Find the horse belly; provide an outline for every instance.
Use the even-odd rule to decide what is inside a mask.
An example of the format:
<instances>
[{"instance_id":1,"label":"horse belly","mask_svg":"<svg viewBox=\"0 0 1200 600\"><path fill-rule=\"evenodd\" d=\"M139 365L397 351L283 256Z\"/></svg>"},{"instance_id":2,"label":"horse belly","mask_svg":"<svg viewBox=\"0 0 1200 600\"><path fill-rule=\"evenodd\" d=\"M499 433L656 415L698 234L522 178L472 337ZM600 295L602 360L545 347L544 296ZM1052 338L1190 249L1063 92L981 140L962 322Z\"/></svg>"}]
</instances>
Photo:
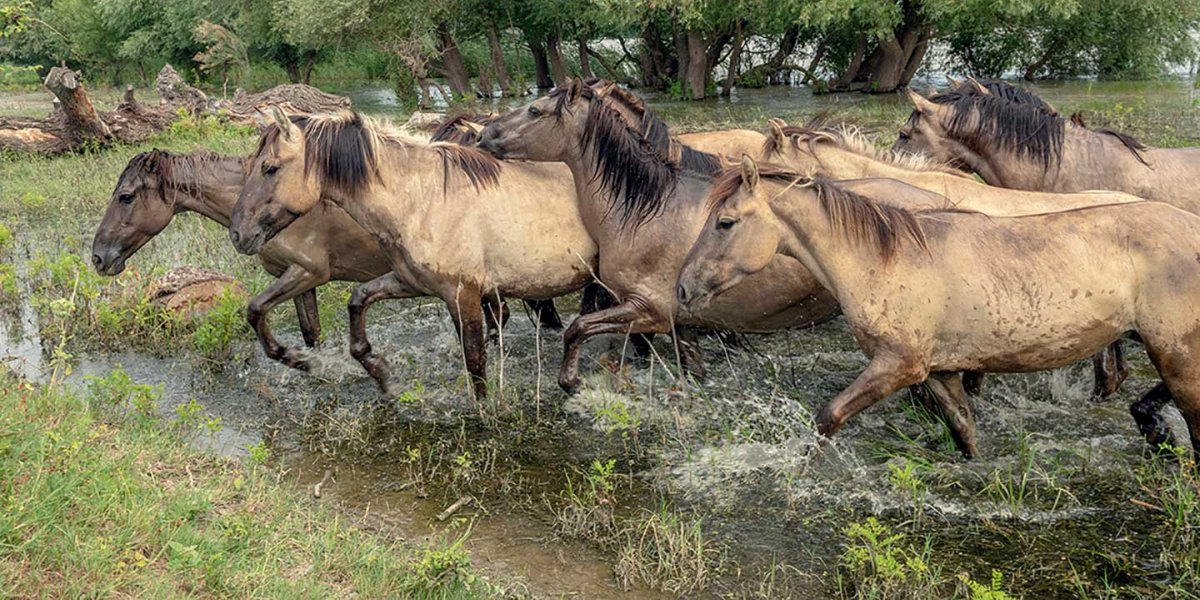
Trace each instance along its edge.
<instances>
[{"instance_id":1,"label":"horse belly","mask_svg":"<svg viewBox=\"0 0 1200 600\"><path fill-rule=\"evenodd\" d=\"M1092 291L1058 289L1039 295L1009 296L1002 301L983 299L966 311L966 315L945 320L934 344L933 370L978 370L996 372L1024 372L1059 367L1090 356L1134 327L1132 296L1120 288L1102 287Z\"/></svg>"}]
</instances>

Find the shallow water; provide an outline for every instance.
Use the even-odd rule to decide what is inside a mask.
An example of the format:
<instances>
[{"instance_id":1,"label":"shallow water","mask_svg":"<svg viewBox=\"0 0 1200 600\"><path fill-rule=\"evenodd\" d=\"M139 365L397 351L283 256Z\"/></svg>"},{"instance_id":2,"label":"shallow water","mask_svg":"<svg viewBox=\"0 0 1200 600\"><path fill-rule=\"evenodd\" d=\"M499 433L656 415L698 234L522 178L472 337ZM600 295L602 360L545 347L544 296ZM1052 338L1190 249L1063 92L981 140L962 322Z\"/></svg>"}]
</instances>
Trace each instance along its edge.
<instances>
[{"instance_id":1,"label":"shallow water","mask_svg":"<svg viewBox=\"0 0 1200 600\"><path fill-rule=\"evenodd\" d=\"M703 384L680 380L673 352L661 339L649 368L622 358L623 339L591 341L585 351L586 388L568 399L554 385L561 342L556 332L537 332L519 308L489 356L494 397L478 404L467 397L455 335L442 306L426 301L389 303L371 311L368 330L377 349L392 362L401 400L385 400L345 351L344 331L329 331L313 374L296 372L264 359L252 341L241 342L234 362L215 366L185 354L167 359L136 353L80 355L69 380L74 386L119 364L137 381L164 386L160 409L165 418L193 397L224 422L222 430L198 442L219 453L237 456L264 439L300 489L309 490L330 471L321 500L336 503L351 517L404 538L457 537L470 527L467 544L479 569L534 596L610 596L617 590L615 547L565 537L553 516L569 479L578 486L594 461L615 460L615 514L630 521L662 505L703 519L704 532L727 553L724 566L704 595L825 597L837 592L834 576L848 525L876 515L919 542L929 540L939 567L984 581L993 567L1007 573L1006 588L1032 598L1072 597L1079 593L1072 574L1096 593L1102 580L1131 581L1151 596L1169 583L1159 556L1164 541L1150 513L1129 499L1152 500L1136 475L1150 464L1126 406L1154 382L1143 352L1131 346L1135 371L1117 398L1099 404L1088 399L1092 378L1087 364L1042 374L989 377L983 397L974 400L983 457L968 463L958 458L944 434L899 394L853 420L829 447L818 448L811 421L815 411L853 379L867 362L840 321L810 330L744 338L735 348L708 337L702 343L711 374ZM648 101L674 125L692 129L737 125L757 127L765 115L800 120L831 109L882 125L896 122L906 112L901 97L813 96L801 87L741 91L732 98L689 104L651 95ZM1196 137L1192 88L1184 82L1127 85L1071 81L1038 86L1038 91L1063 110L1136 106L1136 114L1113 113L1155 133L1166 117L1184 138ZM48 369L35 313L27 303L0 321L0 359L25 377L45 379ZM160 265L203 260L222 239L219 228L175 224L130 262ZM406 118L380 87L350 93L358 109ZM895 469L919 463L920 496L896 484ZM272 320L280 336L294 344L300 339L289 308ZM93 210L62 230L90 230L106 198L86 198ZM475 501L443 524L435 516L464 494ZM759 584L780 565L790 566L785 586L767 589ZM41 235L59 244L61 233L32 229L16 233L37 249ZM1003 490L1024 481L1025 497L1017 503ZM629 597L660 596L639 583ZM83 251L88 239L69 239L66 247ZM573 300L558 303L567 318Z\"/></svg>"}]
</instances>

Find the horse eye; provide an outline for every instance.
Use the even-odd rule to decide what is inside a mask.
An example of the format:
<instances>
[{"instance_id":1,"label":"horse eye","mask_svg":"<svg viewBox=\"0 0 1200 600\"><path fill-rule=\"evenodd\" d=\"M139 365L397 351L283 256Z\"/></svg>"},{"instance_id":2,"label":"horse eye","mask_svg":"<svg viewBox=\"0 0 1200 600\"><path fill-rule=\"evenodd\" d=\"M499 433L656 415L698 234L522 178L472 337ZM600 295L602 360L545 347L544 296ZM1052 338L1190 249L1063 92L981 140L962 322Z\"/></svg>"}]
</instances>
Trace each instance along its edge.
<instances>
[{"instance_id":1,"label":"horse eye","mask_svg":"<svg viewBox=\"0 0 1200 600\"><path fill-rule=\"evenodd\" d=\"M729 217L724 217L719 220L717 224L717 229L723 230L727 230L733 227L737 222L737 220Z\"/></svg>"},{"instance_id":2,"label":"horse eye","mask_svg":"<svg viewBox=\"0 0 1200 600\"><path fill-rule=\"evenodd\" d=\"M264 175L273 175L279 170L279 166L271 164L266 164L264 163L262 167L262 171Z\"/></svg>"},{"instance_id":3,"label":"horse eye","mask_svg":"<svg viewBox=\"0 0 1200 600\"><path fill-rule=\"evenodd\" d=\"M124 193L117 197L119 201L124 204L130 204L134 201L134 197L132 194Z\"/></svg>"},{"instance_id":4,"label":"horse eye","mask_svg":"<svg viewBox=\"0 0 1200 600\"><path fill-rule=\"evenodd\" d=\"M534 106L530 106L528 110L529 114L534 117L537 117L541 115L541 111L537 108Z\"/></svg>"},{"instance_id":5,"label":"horse eye","mask_svg":"<svg viewBox=\"0 0 1200 600\"><path fill-rule=\"evenodd\" d=\"M908 133L901 131L899 134L899 139L903 141L906 141L910 139L910 135Z\"/></svg>"}]
</instances>

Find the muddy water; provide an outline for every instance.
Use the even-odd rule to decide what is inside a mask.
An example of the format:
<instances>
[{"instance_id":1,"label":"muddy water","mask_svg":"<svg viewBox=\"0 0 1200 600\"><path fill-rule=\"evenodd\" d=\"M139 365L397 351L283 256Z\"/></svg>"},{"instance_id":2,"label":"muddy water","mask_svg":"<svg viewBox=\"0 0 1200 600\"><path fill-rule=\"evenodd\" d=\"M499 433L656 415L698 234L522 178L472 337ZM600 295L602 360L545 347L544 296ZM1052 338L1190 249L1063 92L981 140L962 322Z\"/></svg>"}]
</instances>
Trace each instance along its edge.
<instances>
[{"instance_id":1,"label":"muddy water","mask_svg":"<svg viewBox=\"0 0 1200 600\"><path fill-rule=\"evenodd\" d=\"M875 515L934 549L931 560L947 572L985 580L993 567L1009 575L1006 587L1030 597L1072 597L1078 593L1072 573L1094 591L1102 580L1136 582L1150 595L1169 583L1158 554L1163 545L1146 510L1129 501L1150 499L1135 475L1149 463L1126 406L1154 382L1144 354L1132 348L1135 372L1117 398L1100 404L1089 400L1090 371L1085 364L1051 373L989 378L984 395L975 401L983 458L966 463L956 456L945 434L899 395L857 417L832 445L818 452L811 423L814 412L855 377L867 362L839 321L808 331L749 337L732 346L710 337L702 341L711 376L703 384L681 380L671 348L660 340L649 366L624 358L622 339L592 341L583 356L588 385L577 397L565 398L553 383L562 342L555 332L537 332L519 309L490 353L493 399L478 404L466 396L461 358L445 310L435 303L414 301L372 308L369 332L379 351L391 360L402 398L385 400L346 353L342 330L329 331L310 375L262 359L256 345L246 340L228 364L212 365L188 355L160 358L133 353L80 356L69 381L77 384L120 363L138 382L162 385L162 415L193 398L223 420L224 428L200 442L217 452L235 455L264 439L297 487L308 491L329 472L320 500L337 504L352 518L407 539L455 539L469 530L466 544L477 566L503 584L538 597L606 597L620 593L615 544L584 542L565 534L552 513L563 505L568 479L577 487L594 461L615 460L612 497L618 517L631 522L662 506L701 519L706 536L725 553L723 566L703 595L825 597L837 591L834 575L848 525ZM904 110L898 99L853 95L815 98L802 89L771 89L695 105L651 97L652 105L681 125L754 124L763 114L801 118L831 107L894 115ZM1176 115L1190 107L1192 91L1182 83L1135 87L1077 82L1043 86L1039 91L1065 110L1084 105L1154 103L1154 111ZM35 313L27 306L0 321L0 359L32 379L48 375ZM170 258L187 257L195 227L185 235L169 232L153 242ZM354 100L363 110L397 113L380 90L363 90ZM896 469L919 463L919 494L897 485ZM283 339L300 340L289 309L273 320ZM436 515L464 495L473 503L442 523ZM761 585L779 564L788 566L781 588ZM626 596L662 596L639 582ZM1179 133L1194 135L1195 127L1180 121ZM558 302L565 314L574 310L573 300ZM1024 489L1021 501L1014 501L1012 487ZM28 241L38 232L17 232ZM1178 414L1167 410L1178 430Z\"/></svg>"}]
</instances>

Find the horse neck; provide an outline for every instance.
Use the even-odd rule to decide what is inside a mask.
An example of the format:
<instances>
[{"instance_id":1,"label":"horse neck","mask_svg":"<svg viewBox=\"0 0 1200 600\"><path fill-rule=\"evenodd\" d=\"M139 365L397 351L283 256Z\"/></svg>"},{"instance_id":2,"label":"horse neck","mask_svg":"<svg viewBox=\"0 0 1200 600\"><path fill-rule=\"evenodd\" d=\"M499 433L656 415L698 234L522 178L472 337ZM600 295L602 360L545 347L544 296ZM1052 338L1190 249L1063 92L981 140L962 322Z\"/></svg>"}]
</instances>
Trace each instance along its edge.
<instances>
[{"instance_id":1,"label":"horse neck","mask_svg":"<svg viewBox=\"0 0 1200 600\"><path fill-rule=\"evenodd\" d=\"M320 210L320 202L328 200L339 207L370 234L407 237L403 227L420 228L423 222L420 218L397 219L388 217L396 215L419 215L429 210L429 204L441 203L443 194L454 194L451 190L443 191L443 166L440 156L434 148L417 145L400 147L392 144L380 144L376 150L378 163L377 175L371 175L372 181L366 189L352 196L326 185L321 185L321 199L312 210Z\"/></svg>"},{"instance_id":2,"label":"horse neck","mask_svg":"<svg viewBox=\"0 0 1200 600\"><path fill-rule=\"evenodd\" d=\"M179 169L179 174L173 174L172 181L166 182L173 195L177 212L194 211L227 227L230 225L232 211L244 182L241 159L228 157L212 161L198 168L190 169Z\"/></svg>"},{"instance_id":3,"label":"horse neck","mask_svg":"<svg viewBox=\"0 0 1200 600\"><path fill-rule=\"evenodd\" d=\"M784 191L782 186L771 184L773 188L768 192L771 209L784 226L779 252L800 261L828 291L838 298L846 291L850 273L864 273L878 262L870 259L862 247L833 229L832 223L821 208L814 191Z\"/></svg>"},{"instance_id":4,"label":"horse neck","mask_svg":"<svg viewBox=\"0 0 1200 600\"><path fill-rule=\"evenodd\" d=\"M594 174L595 156L593 148L585 148L576 156L568 156L565 161L571 172L576 190L577 204L585 227L593 238L599 240L603 231L619 229L619 219L606 217L617 215L610 215L608 193Z\"/></svg>"},{"instance_id":5,"label":"horse neck","mask_svg":"<svg viewBox=\"0 0 1200 600\"><path fill-rule=\"evenodd\" d=\"M897 179L904 179L914 173L909 170L901 168L872 156L866 156L831 143L818 142L812 146L812 152L825 171L828 176L837 179L849 179L863 177L887 177Z\"/></svg>"}]
</instances>

